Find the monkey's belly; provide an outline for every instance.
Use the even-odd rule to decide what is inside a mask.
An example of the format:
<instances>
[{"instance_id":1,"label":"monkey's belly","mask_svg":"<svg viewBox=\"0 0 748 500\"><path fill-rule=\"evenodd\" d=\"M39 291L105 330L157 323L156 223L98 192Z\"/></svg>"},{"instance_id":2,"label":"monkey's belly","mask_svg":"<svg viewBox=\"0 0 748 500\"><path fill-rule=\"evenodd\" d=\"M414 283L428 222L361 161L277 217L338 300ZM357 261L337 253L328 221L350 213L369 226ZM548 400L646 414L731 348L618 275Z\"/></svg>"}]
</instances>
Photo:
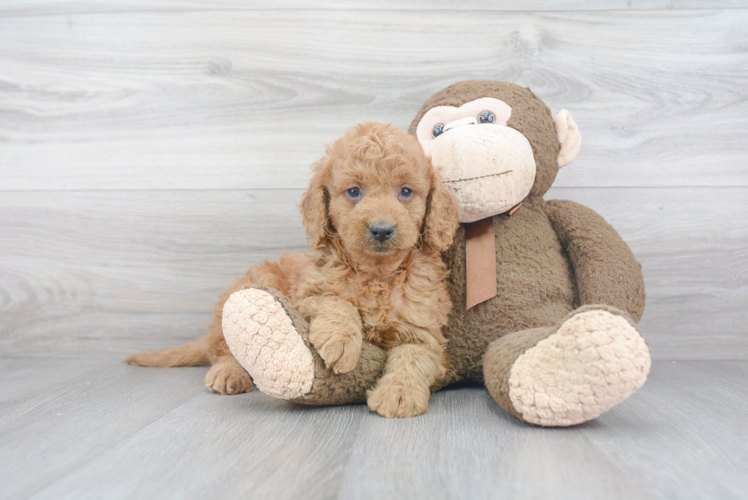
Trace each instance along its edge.
<instances>
[{"instance_id":1,"label":"monkey's belly","mask_svg":"<svg viewBox=\"0 0 748 500\"><path fill-rule=\"evenodd\" d=\"M463 379L482 381L482 358L489 343L507 334L533 328L555 325L579 305L576 282L570 262L544 212L536 207L521 210L497 229L497 296L465 311L464 229L460 227L456 239L455 251L444 256L453 274L449 277L453 306L447 326L443 329L447 342L447 353L452 364L451 381Z\"/></svg>"}]
</instances>

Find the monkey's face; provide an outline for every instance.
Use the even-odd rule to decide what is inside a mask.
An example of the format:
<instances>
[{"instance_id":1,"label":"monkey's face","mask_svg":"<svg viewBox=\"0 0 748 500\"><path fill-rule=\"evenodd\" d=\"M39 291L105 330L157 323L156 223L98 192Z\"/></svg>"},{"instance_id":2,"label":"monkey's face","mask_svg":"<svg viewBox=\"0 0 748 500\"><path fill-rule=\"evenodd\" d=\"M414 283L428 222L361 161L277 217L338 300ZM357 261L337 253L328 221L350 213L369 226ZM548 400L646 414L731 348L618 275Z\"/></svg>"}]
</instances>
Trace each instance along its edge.
<instances>
[{"instance_id":1,"label":"monkey's face","mask_svg":"<svg viewBox=\"0 0 748 500\"><path fill-rule=\"evenodd\" d=\"M482 97L458 106L436 106L427 111L417 125L416 135L426 154L431 156L433 165L440 170L445 183L460 205L460 223L472 222L507 211L519 203L527 196L534 184L536 173L536 164L531 144L523 134L507 125L512 113L512 108L502 100L490 97Z\"/></svg>"}]
</instances>

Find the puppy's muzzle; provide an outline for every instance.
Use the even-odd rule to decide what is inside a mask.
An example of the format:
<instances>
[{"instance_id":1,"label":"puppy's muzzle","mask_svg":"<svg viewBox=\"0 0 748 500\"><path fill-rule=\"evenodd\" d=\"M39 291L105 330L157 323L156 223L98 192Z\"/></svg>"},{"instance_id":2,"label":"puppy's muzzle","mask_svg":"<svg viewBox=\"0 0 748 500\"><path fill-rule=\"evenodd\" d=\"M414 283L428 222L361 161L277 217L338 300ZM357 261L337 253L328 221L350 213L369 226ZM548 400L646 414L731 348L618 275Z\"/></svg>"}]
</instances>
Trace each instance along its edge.
<instances>
[{"instance_id":1,"label":"puppy's muzzle","mask_svg":"<svg viewBox=\"0 0 748 500\"><path fill-rule=\"evenodd\" d=\"M395 231L395 227L392 225L377 223L369 226L369 232L374 239L380 242L384 242L391 238Z\"/></svg>"}]
</instances>

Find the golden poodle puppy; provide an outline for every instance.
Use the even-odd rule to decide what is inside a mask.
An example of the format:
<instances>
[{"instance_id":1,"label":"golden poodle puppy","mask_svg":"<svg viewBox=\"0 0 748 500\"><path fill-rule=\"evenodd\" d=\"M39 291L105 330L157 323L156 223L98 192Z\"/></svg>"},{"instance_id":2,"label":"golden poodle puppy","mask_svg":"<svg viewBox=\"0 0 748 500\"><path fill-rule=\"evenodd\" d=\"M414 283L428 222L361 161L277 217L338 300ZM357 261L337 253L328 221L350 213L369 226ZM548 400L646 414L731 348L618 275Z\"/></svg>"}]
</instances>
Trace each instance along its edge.
<instances>
[{"instance_id":1,"label":"golden poodle puppy","mask_svg":"<svg viewBox=\"0 0 748 500\"><path fill-rule=\"evenodd\" d=\"M326 149L326 155L314 165L313 179L301 202L303 222L312 250L306 253L283 253L277 262L265 262L249 269L244 277L232 283L218 301L208 335L186 345L133 355L125 361L147 366L182 366L212 363L205 385L216 393L235 394L251 389L251 378L230 353L223 337L221 323L223 304L233 292L254 286L273 288L286 296L310 323L309 339L329 368L343 374L356 368L363 339L389 351L384 374L367 396L370 408L387 417L410 417L426 412L432 384L445 374L448 363L443 349L446 341L440 332L452 307L445 281L447 271L439 254L449 247L458 224L458 207L416 139L390 125L368 122L353 127Z\"/></svg>"}]
</instances>

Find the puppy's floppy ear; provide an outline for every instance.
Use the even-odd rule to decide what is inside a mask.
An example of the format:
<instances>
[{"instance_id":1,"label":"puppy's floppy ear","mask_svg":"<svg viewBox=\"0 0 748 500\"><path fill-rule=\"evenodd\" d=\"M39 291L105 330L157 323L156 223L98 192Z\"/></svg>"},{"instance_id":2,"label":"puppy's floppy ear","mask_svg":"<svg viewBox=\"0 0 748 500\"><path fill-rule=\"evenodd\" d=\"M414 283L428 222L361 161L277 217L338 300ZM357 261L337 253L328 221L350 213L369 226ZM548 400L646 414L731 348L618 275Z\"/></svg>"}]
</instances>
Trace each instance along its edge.
<instances>
[{"instance_id":1,"label":"puppy's floppy ear","mask_svg":"<svg viewBox=\"0 0 748 500\"><path fill-rule=\"evenodd\" d=\"M324 184L328 172L330 168L330 158L324 157L314 164L313 169L314 173L307 191L303 194L300 206L302 214L303 223L307 236L308 241L312 248L316 249L322 246L329 236L329 226L328 213L329 195Z\"/></svg>"},{"instance_id":2,"label":"puppy's floppy ear","mask_svg":"<svg viewBox=\"0 0 748 500\"><path fill-rule=\"evenodd\" d=\"M458 226L459 205L442 181L441 176L431 168L431 188L427 202L427 209L423 229L423 238L424 246L442 252L447 250L450 246Z\"/></svg>"}]
</instances>

